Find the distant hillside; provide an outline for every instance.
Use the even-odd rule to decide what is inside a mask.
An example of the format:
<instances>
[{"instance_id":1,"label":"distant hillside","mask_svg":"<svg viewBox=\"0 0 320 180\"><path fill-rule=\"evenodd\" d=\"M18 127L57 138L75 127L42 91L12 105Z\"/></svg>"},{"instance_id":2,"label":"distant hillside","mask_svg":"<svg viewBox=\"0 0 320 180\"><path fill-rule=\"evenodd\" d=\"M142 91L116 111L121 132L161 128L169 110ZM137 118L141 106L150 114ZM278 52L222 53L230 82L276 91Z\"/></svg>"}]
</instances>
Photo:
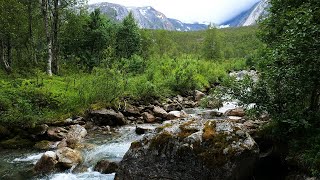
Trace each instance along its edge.
<instances>
[{"instance_id":1,"label":"distant hillside","mask_svg":"<svg viewBox=\"0 0 320 180\"><path fill-rule=\"evenodd\" d=\"M221 24L224 25L228 25L231 27L237 27L246 26L255 25L258 20L262 17L266 16L268 12L267 11L267 10L269 6L268 0L261 0L261 1L252 6L249 10L243 12L238 15L230 20L229 20Z\"/></svg>"},{"instance_id":2,"label":"distant hillside","mask_svg":"<svg viewBox=\"0 0 320 180\"><path fill-rule=\"evenodd\" d=\"M161 29L177 31L192 31L203 30L207 28L207 24L202 24L196 23L192 24L184 23L178 20L174 19L168 18L162 13L156 10L152 6L142 7L127 7L117 4L104 2L102 3L98 3L89 5L89 11L93 11L95 9L100 8L101 12L105 14L110 18L116 21L120 21L126 17L129 13L131 11L136 19L138 24L141 28L150 29Z\"/></svg>"}]
</instances>

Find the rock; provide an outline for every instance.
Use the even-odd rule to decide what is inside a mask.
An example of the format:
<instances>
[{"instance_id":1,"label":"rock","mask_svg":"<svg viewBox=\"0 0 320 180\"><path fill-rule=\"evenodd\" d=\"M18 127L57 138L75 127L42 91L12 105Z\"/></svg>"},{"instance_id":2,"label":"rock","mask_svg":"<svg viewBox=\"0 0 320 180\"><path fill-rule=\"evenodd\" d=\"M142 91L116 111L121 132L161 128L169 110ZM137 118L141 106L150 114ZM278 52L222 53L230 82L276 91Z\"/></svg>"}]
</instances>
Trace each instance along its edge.
<instances>
[{"instance_id":1,"label":"rock","mask_svg":"<svg viewBox=\"0 0 320 180\"><path fill-rule=\"evenodd\" d=\"M47 150L52 149L54 148L56 143L51 141L45 140L43 140L38 142L34 145L34 149L35 148L39 150Z\"/></svg>"},{"instance_id":2,"label":"rock","mask_svg":"<svg viewBox=\"0 0 320 180\"><path fill-rule=\"evenodd\" d=\"M107 160L102 160L100 161L95 165L94 170L104 174L108 174L116 172L116 171L118 168L118 164L114 162L111 162Z\"/></svg>"},{"instance_id":3,"label":"rock","mask_svg":"<svg viewBox=\"0 0 320 180\"><path fill-rule=\"evenodd\" d=\"M57 145L57 148L60 149L61 148L69 146L68 145L65 137L64 139L60 141Z\"/></svg>"},{"instance_id":4,"label":"rock","mask_svg":"<svg viewBox=\"0 0 320 180\"><path fill-rule=\"evenodd\" d=\"M0 142L0 147L6 149L11 149L26 148L34 146L34 141L33 143L30 139L26 139L19 137L21 136L14 136L16 137L6 140Z\"/></svg>"},{"instance_id":5,"label":"rock","mask_svg":"<svg viewBox=\"0 0 320 180\"><path fill-rule=\"evenodd\" d=\"M117 126L121 126L126 124L126 122L124 116L121 112L115 112L114 110L110 109L111 110L105 109L100 110L92 111L89 116L93 121L96 124L101 126L102 125Z\"/></svg>"},{"instance_id":6,"label":"rock","mask_svg":"<svg viewBox=\"0 0 320 180\"><path fill-rule=\"evenodd\" d=\"M49 173L55 171L56 167L57 162L58 164L56 153L52 151L46 151L37 162L34 167L34 170L38 173Z\"/></svg>"},{"instance_id":7,"label":"rock","mask_svg":"<svg viewBox=\"0 0 320 180\"><path fill-rule=\"evenodd\" d=\"M188 117L188 114L182 110L183 111L170 111L167 116L167 118L168 120L172 120L181 118L185 118Z\"/></svg>"},{"instance_id":8,"label":"rock","mask_svg":"<svg viewBox=\"0 0 320 180\"><path fill-rule=\"evenodd\" d=\"M155 121L155 117L151 114L147 112L143 112L145 113L142 113L143 118L145 122L150 123L156 122Z\"/></svg>"},{"instance_id":9,"label":"rock","mask_svg":"<svg viewBox=\"0 0 320 180\"><path fill-rule=\"evenodd\" d=\"M245 112L243 108L234 108L236 109L232 109L225 112L225 115L228 116L236 116L241 117L245 116Z\"/></svg>"},{"instance_id":10,"label":"rock","mask_svg":"<svg viewBox=\"0 0 320 180\"><path fill-rule=\"evenodd\" d=\"M84 118L79 116L77 116L75 117L70 118L60 121L58 121L50 123L51 126L67 126L79 124L80 125L84 125L85 123Z\"/></svg>"},{"instance_id":11,"label":"rock","mask_svg":"<svg viewBox=\"0 0 320 180\"><path fill-rule=\"evenodd\" d=\"M197 104L197 103L193 101L189 100L185 100L187 101L183 101L182 104L185 108L192 108L198 105Z\"/></svg>"},{"instance_id":12,"label":"rock","mask_svg":"<svg viewBox=\"0 0 320 180\"><path fill-rule=\"evenodd\" d=\"M200 114L201 117L205 119L210 119L218 117L222 117L223 115L224 114L215 110L208 110L210 111L205 111Z\"/></svg>"},{"instance_id":13,"label":"rock","mask_svg":"<svg viewBox=\"0 0 320 180\"><path fill-rule=\"evenodd\" d=\"M257 120L252 121L254 120L248 120L243 123L243 128L246 129L249 134L253 134L259 131L260 128L267 123L269 122L265 121Z\"/></svg>"},{"instance_id":14,"label":"rock","mask_svg":"<svg viewBox=\"0 0 320 180\"><path fill-rule=\"evenodd\" d=\"M85 129L89 129L88 130L93 128L94 127L94 123L89 121L87 123L86 121L85 128Z\"/></svg>"},{"instance_id":15,"label":"rock","mask_svg":"<svg viewBox=\"0 0 320 180\"><path fill-rule=\"evenodd\" d=\"M137 126L136 127L135 132L137 133L135 134L142 135L140 134L145 134L147 132L151 131L151 129L141 127Z\"/></svg>"},{"instance_id":16,"label":"rock","mask_svg":"<svg viewBox=\"0 0 320 180\"><path fill-rule=\"evenodd\" d=\"M125 116L131 116L136 117L140 116L140 110L136 107L129 104L128 104L122 112Z\"/></svg>"},{"instance_id":17,"label":"rock","mask_svg":"<svg viewBox=\"0 0 320 180\"><path fill-rule=\"evenodd\" d=\"M153 109L154 115L162 118L166 118L167 114L167 112L162 108L158 106L155 106Z\"/></svg>"},{"instance_id":18,"label":"rock","mask_svg":"<svg viewBox=\"0 0 320 180\"><path fill-rule=\"evenodd\" d=\"M196 90L195 89L194 96L195 101L199 101L200 100L204 97L205 97L205 94L203 92Z\"/></svg>"},{"instance_id":19,"label":"rock","mask_svg":"<svg viewBox=\"0 0 320 180\"><path fill-rule=\"evenodd\" d=\"M182 110L183 107L182 106L180 103L171 103L173 104L168 104L164 105L164 108L167 112L179 110Z\"/></svg>"},{"instance_id":20,"label":"rock","mask_svg":"<svg viewBox=\"0 0 320 180\"><path fill-rule=\"evenodd\" d=\"M180 103L182 103L184 99L183 98L181 95L177 95L177 101Z\"/></svg>"},{"instance_id":21,"label":"rock","mask_svg":"<svg viewBox=\"0 0 320 180\"><path fill-rule=\"evenodd\" d=\"M35 127L28 129L28 132L34 135L42 135L46 133L49 127L47 124L44 124L40 125L36 125Z\"/></svg>"},{"instance_id":22,"label":"rock","mask_svg":"<svg viewBox=\"0 0 320 180\"><path fill-rule=\"evenodd\" d=\"M66 140L67 146L71 148L75 148L82 140L87 134L87 132L85 128L77 124L78 125L71 125L71 127L66 137Z\"/></svg>"},{"instance_id":23,"label":"rock","mask_svg":"<svg viewBox=\"0 0 320 180\"><path fill-rule=\"evenodd\" d=\"M56 151L56 156L57 154L59 164L66 168L70 168L79 164L82 162L82 156L80 151L74 150L70 148L66 147L62 148L61 148Z\"/></svg>"},{"instance_id":24,"label":"rock","mask_svg":"<svg viewBox=\"0 0 320 180\"><path fill-rule=\"evenodd\" d=\"M67 135L68 131L65 129L61 127L49 127L47 131L47 133L48 137L52 140L62 140Z\"/></svg>"},{"instance_id":25,"label":"rock","mask_svg":"<svg viewBox=\"0 0 320 180\"><path fill-rule=\"evenodd\" d=\"M130 179L139 179L143 180L150 179L186 179L190 180L207 179L244 179L252 177L252 171L256 162L259 157L259 149L257 145L250 135L243 130L241 124L232 123L226 120L210 120L198 119L200 120L174 121L157 128L156 132L146 134L141 140L133 142L131 146L120 163L116 175L115 179L119 180Z\"/></svg>"}]
</instances>

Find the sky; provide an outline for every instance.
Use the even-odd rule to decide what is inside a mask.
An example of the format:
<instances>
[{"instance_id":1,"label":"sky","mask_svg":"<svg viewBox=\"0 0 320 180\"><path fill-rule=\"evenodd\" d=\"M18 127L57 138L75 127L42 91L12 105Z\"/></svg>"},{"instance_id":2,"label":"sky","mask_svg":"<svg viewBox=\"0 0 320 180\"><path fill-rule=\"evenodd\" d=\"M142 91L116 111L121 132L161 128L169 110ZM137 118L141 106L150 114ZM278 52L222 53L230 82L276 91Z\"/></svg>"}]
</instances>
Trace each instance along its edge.
<instances>
[{"instance_id":1,"label":"sky","mask_svg":"<svg viewBox=\"0 0 320 180\"><path fill-rule=\"evenodd\" d=\"M219 24L223 22L232 18L245 10L249 9L254 4L261 0L88 0L89 4L100 2L107 2L114 3L126 6L133 6L137 7L150 6L163 13L168 17L180 20L184 22L192 23L195 22L210 22L214 23Z\"/></svg>"}]
</instances>

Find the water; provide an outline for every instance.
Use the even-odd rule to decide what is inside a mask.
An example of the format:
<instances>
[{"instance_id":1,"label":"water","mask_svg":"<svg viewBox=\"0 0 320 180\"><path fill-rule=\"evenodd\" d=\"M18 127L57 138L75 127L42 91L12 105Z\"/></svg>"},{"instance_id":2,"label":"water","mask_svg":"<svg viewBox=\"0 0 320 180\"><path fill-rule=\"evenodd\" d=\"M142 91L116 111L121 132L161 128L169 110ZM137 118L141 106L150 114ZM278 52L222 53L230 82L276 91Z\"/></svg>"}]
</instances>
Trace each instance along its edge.
<instances>
[{"instance_id":1,"label":"water","mask_svg":"<svg viewBox=\"0 0 320 180\"><path fill-rule=\"evenodd\" d=\"M144 136L142 135L136 135L135 130L135 126L131 125L127 126L124 126L118 129L114 135L105 135L93 132L89 133L85 139L85 143L93 144L93 148L84 150L83 153L84 160L83 165L86 167L85 172L78 173L69 171L61 173L56 173L50 174L44 177L32 177L32 173L30 173L35 164L41 157L44 152L27 149L21 150L5 150L0 151L0 179L19 180L19 179L60 180L109 180L114 179L115 174L102 174L93 170L93 168L97 162L103 159L118 162L121 160L130 147L131 142L138 140ZM196 117L207 111L212 111L212 109L194 108L184 110L192 117ZM222 107L216 110L223 113L238 106L236 102L225 102ZM156 128L160 124L142 124L141 127L152 129Z\"/></svg>"},{"instance_id":2,"label":"water","mask_svg":"<svg viewBox=\"0 0 320 180\"><path fill-rule=\"evenodd\" d=\"M135 130L135 126L124 126L118 129L116 134L112 136L108 135L90 133L84 142L94 144L93 148L89 150L83 150L83 155L84 159L83 166L88 167L86 171L81 173L73 173L69 171L67 172L50 174L44 177L29 177L25 176L32 169L34 165L41 157L44 152L40 152L29 150L8 150L0 152L0 179L29 179L52 180L108 180L114 179L115 174L102 174L93 170L94 165L100 160L105 159L112 161L119 162L123 157L129 148L132 142L139 139L143 137L143 135L136 135ZM139 126L144 128L153 129L159 125L155 124L151 125L144 124Z\"/></svg>"}]
</instances>

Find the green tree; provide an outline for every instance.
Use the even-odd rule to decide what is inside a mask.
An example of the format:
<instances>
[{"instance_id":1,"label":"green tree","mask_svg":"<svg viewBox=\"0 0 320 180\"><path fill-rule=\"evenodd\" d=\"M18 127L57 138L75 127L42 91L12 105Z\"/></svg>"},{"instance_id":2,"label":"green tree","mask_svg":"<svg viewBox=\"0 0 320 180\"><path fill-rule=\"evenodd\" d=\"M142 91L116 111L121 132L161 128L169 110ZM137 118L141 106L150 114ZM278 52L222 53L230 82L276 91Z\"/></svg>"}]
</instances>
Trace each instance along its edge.
<instances>
[{"instance_id":1,"label":"green tree","mask_svg":"<svg viewBox=\"0 0 320 180\"><path fill-rule=\"evenodd\" d=\"M210 59L217 59L221 58L220 42L217 33L217 29L214 27L210 25L209 24L208 30L207 28L206 33L203 48L204 49L203 52L205 58Z\"/></svg>"},{"instance_id":2,"label":"green tree","mask_svg":"<svg viewBox=\"0 0 320 180\"><path fill-rule=\"evenodd\" d=\"M1 63L6 71L7 73L11 73L12 69L13 61L13 49L21 49L22 47L18 45L22 44L27 34L26 24L27 22L25 17L20 15L25 13L26 9L22 3L17 0L9 0L7 1L0 1L0 47Z\"/></svg>"},{"instance_id":3,"label":"green tree","mask_svg":"<svg viewBox=\"0 0 320 180\"><path fill-rule=\"evenodd\" d=\"M276 121L283 132L297 132L309 127L315 128L319 127L320 107L320 49L320 1L316 0L271 0L271 5L269 16L261 23L261 36L266 45L265 55L260 62L260 69L261 73L260 82L257 87L258 92L258 105L269 112Z\"/></svg>"},{"instance_id":4,"label":"green tree","mask_svg":"<svg viewBox=\"0 0 320 180\"><path fill-rule=\"evenodd\" d=\"M128 16L123 20L118 30L116 40L117 38L117 43L116 50L117 56L121 58L129 58L134 54L139 53L141 48L141 35L139 31L139 28L133 16L132 12L130 12Z\"/></svg>"},{"instance_id":5,"label":"green tree","mask_svg":"<svg viewBox=\"0 0 320 180\"><path fill-rule=\"evenodd\" d=\"M79 63L90 72L91 72L93 68L99 65L107 56L107 49L112 48L114 43L114 39L115 29L114 24L103 15L101 14L99 9L95 9L89 16L85 11L80 11L80 13L74 12L70 12L68 15L69 21L63 29L62 38L62 45L64 53L68 57L75 57L80 59Z\"/></svg>"}]
</instances>

